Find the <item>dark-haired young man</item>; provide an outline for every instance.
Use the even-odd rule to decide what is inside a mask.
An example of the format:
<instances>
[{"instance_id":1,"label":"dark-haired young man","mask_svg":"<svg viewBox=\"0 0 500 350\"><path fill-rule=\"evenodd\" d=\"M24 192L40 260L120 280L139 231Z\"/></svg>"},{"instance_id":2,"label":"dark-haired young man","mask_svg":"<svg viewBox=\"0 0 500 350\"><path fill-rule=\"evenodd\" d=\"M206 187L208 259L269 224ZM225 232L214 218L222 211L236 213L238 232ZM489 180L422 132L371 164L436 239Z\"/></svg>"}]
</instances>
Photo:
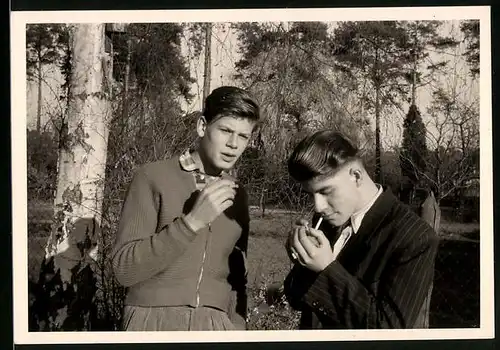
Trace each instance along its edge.
<instances>
[{"instance_id":1,"label":"dark-haired young man","mask_svg":"<svg viewBox=\"0 0 500 350\"><path fill-rule=\"evenodd\" d=\"M326 130L317 132L301 141L290 156L288 164L289 172L313 197L316 212L312 225L303 220L291 231L287 244L288 253L295 264L285 281L285 293L292 307L302 311L300 329L343 329L406 328L419 327L419 318L433 278L434 264L438 243L437 236L431 227L408 207L396 199L389 189L373 182L366 171L355 147L342 134ZM312 227L320 216L324 221L317 231Z\"/></svg>"},{"instance_id":2,"label":"dark-haired young man","mask_svg":"<svg viewBox=\"0 0 500 350\"><path fill-rule=\"evenodd\" d=\"M259 120L259 107L253 98L245 91L235 87L224 86L214 90L205 100L203 114L196 125L200 143L196 150L189 150L172 158L144 165L135 173L125 200L113 253L113 268L118 281L128 289L123 317L123 329L133 331L208 330L246 329L246 276L245 261L249 224L247 197L244 190L228 173L247 146L253 131Z\"/></svg>"}]
</instances>

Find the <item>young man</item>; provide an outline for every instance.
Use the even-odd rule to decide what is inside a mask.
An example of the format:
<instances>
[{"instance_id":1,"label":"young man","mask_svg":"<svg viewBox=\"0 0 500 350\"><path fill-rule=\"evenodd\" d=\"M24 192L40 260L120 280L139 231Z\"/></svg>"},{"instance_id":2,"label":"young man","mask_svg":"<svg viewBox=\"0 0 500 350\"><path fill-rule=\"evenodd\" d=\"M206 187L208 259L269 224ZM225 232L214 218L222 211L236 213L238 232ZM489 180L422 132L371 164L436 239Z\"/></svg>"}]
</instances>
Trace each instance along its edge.
<instances>
[{"instance_id":1,"label":"young man","mask_svg":"<svg viewBox=\"0 0 500 350\"><path fill-rule=\"evenodd\" d=\"M116 277L123 286L128 287L123 318L123 329L133 331L206 330L246 329L246 270L244 265L247 246L249 223L247 197L244 190L228 173L245 149L259 118L259 106L248 93L236 87L221 87L214 90L205 101L203 115L197 122L197 132L200 137L198 149L171 158L142 166L136 173L130 185L123 209L114 249L113 264Z\"/></svg>"},{"instance_id":2,"label":"young man","mask_svg":"<svg viewBox=\"0 0 500 350\"><path fill-rule=\"evenodd\" d=\"M408 328L418 327L416 323L433 279L434 264L438 242L437 236L428 224L395 197L389 189L373 182L358 156L358 150L341 134L331 131L319 131L301 141L290 156L288 166L291 176L302 184L314 199L315 213L312 225L303 220L291 231L287 244L288 253L295 264L286 279L284 289L291 306L302 311L300 329L329 329ZM313 228L320 216L323 220L318 230Z\"/></svg>"}]
</instances>

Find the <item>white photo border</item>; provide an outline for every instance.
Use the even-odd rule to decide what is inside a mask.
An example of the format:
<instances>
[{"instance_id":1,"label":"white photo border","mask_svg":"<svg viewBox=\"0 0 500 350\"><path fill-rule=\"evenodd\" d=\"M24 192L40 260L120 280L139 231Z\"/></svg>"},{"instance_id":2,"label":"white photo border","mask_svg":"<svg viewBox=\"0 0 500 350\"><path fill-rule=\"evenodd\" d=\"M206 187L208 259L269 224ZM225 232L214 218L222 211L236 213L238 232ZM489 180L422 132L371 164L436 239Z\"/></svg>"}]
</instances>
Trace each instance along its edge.
<instances>
[{"instance_id":1,"label":"white photo border","mask_svg":"<svg viewBox=\"0 0 500 350\"><path fill-rule=\"evenodd\" d=\"M405 7L289 9L174 10L116 11L11 11L11 107L12 162L13 292L14 339L16 344L99 343L226 342L331 341L466 339L492 339L495 333L494 320L493 218L492 108L491 65L491 39L490 6L462 6L434 7ZM480 327L473 329L376 330L252 331L208 332L28 332L27 243L27 228L26 101L26 24L37 23L126 23L135 22L148 23L171 22L325 21L364 20L368 21L391 20L457 20L461 19L480 19L480 228L482 232L480 242Z\"/></svg>"}]
</instances>

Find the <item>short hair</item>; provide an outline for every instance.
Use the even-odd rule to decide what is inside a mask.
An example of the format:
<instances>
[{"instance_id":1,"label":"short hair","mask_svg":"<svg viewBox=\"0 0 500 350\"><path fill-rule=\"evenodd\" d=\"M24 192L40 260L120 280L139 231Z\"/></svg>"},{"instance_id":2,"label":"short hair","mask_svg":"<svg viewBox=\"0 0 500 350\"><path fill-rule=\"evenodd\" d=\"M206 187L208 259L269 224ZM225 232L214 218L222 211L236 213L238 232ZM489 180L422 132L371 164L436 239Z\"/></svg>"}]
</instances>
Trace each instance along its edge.
<instances>
[{"instance_id":1,"label":"short hair","mask_svg":"<svg viewBox=\"0 0 500 350\"><path fill-rule=\"evenodd\" d=\"M205 100L204 104L203 115L208 123L210 123L216 119L223 116L231 116L243 118L258 122L260 118L260 110L258 104L248 92L242 89L232 86L223 86L213 90L209 96Z\"/></svg>"},{"instance_id":2,"label":"short hair","mask_svg":"<svg viewBox=\"0 0 500 350\"><path fill-rule=\"evenodd\" d=\"M358 153L359 149L344 136L336 131L328 130L323 130L306 137L300 141L293 151L288 161L288 170L290 175L297 181L301 182L308 181L318 176L334 174L337 171L346 163L356 160L360 160Z\"/></svg>"}]
</instances>

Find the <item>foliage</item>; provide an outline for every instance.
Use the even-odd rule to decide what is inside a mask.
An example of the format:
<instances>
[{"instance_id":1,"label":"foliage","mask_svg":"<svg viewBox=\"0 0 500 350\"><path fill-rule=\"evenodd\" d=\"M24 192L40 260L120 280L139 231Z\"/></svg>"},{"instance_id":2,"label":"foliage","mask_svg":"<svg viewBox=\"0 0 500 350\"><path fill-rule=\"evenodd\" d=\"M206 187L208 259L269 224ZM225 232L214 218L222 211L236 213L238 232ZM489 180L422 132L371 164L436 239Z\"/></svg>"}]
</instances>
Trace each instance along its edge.
<instances>
[{"instance_id":1,"label":"foliage","mask_svg":"<svg viewBox=\"0 0 500 350\"><path fill-rule=\"evenodd\" d=\"M184 27L176 23L133 23L128 25L125 34L117 34L112 36L115 54L114 61L115 66L114 73L115 79L119 82L123 82L125 78L127 61L127 55L130 49L130 65L131 77L138 90L142 92L147 97L152 99L156 96L162 97L159 99L174 98L180 95L189 100L192 96L189 91L190 85L193 81L190 76L188 68L180 50L180 43ZM127 46L130 39L130 48Z\"/></svg>"},{"instance_id":2,"label":"foliage","mask_svg":"<svg viewBox=\"0 0 500 350\"><path fill-rule=\"evenodd\" d=\"M334 32L336 48L334 53L336 58L342 66L350 75L359 87L363 84L369 84L368 88L362 90L363 94L361 97L367 108L374 111L376 103L386 106L398 103L400 97L408 93L407 86L403 80L408 70L408 65L413 61L409 52L411 45L409 33L395 21L382 21L380 22L341 22ZM380 91L380 100L376 101L376 96L372 94Z\"/></svg>"},{"instance_id":3,"label":"foliage","mask_svg":"<svg viewBox=\"0 0 500 350\"><path fill-rule=\"evenodd\" d=\"M468 20L461 23L460 28L463 33L465 37L464 41L466 42L466 50L464 54L466 60L470 66L470 72L473 77L479 76L480 68L479 66L480 62L480 25L479 20Z\"/></svg>"},{"instance_id":4,"label":"foliage","mask_svg":"<svg viewBox=\"0 0 500 350\"><path fill-rule=\"evenodd\" d=\"M434 150L429 154L428 163L428 170L426 174L426 180L434 191L438 201L468 187L472 180L479 178L479 107L478 100L467 101L459 94L441 87L433 93L433 101L429 110L435 131L431 136L430 140Z\"/></svg>"},{"instance_id":5,"label":"foliage","mask_svg":"<svg viewBox=\"0 0 500 350\"><path fill-rule=\"evenodd\" d=\"M426 169L427 146L426 145L426 129L417 106L411 105L408 113L404 121L403 128L403 138L400 155L400 163L402 174L408 178L414 186L418 182L421 175Z\"/></svg>"},{"instance_id":6,"label":"foliage","mask_svg":"<svg viewBox=\"0 0 500 350\"><path fill-rule=\"evenodd\" d=\"M397 24L406 31L409 37L408 53L408 58L413 61L413 66L405 74L405 78L413 88L411 103L415 105L416 91L417 87L421 87L429 84L432 80L432 78L437 72L448 64L447 59L436 60L430 60L430 52L441 51L458 46L458 42L455 38L441 35L440 30L443 24L441 21L402 21Z\"/></svg>"},{"instance_id":7,"label":"foliage","mask_svg":"<svg viewBox=\"0 0 500 350\"><path fill-rule=\"evenodd\" d=\"M66 50L69 40L69 31L67 26L62 24L29 24L26 29L27 71L28 78L36 76L36 70L39 64L49 64L54 63L59 65L63 65Z\"/></svg>"},{"instance_id":8,"label":"foliage","mask_svg":"<svg viewBox=\"0 0 500 350\"><path fill-rule=\"evenodd\" d=\"M249 290L253 302L256 306L249 310L248 321L248 330L295 330L299 328L300 313L292 309L286 299L285 295L281 292L278 300L274 300L270 306L269 301L269 289L274 286L263 284L258 288ZM282 291L282 286L280 288Z\"/></svg>"},{"instance_id":9,"label":"foliage","mask_svg":"<svg viewBox=\"0 0 500 350\"><path fill-rule=\"evenodd\" d=\"M249 162L242 160L239 174L245 179L254 179L248 182L255 201L264 209L264 204L295 207L304 205L304 197L299 186L290 178L286 169L286 160L295 145L302 137L320 128L332 128L343 132L351 137L356 143L365 143L372 137L367 122L355 97L354 87L339 74L335 68L336 64L330 54L331 36L325 23L315 22L265 23L241 23L234 26L238 31L241 59L236 63L237 77L240 84L250 90L259 101L264 119L254 141L253 158L259 157ZM257 162L264 165L265 177L258 176L262 171L249 165Z\"/></svg>"},{"instance_id":10,"label":"foliage","mask_svg":"<svg viewBox=\"0 0 500 350\"><path fill-rule=\"evenodd\" d=\"M33 130L27 130L27 155L28 199L33 200L37 199L44 200L50 200L54 197L57 175L57 163L58 159L57 146L52 134L48 132L40 132Z\"/></svg>"}]
</instances>

